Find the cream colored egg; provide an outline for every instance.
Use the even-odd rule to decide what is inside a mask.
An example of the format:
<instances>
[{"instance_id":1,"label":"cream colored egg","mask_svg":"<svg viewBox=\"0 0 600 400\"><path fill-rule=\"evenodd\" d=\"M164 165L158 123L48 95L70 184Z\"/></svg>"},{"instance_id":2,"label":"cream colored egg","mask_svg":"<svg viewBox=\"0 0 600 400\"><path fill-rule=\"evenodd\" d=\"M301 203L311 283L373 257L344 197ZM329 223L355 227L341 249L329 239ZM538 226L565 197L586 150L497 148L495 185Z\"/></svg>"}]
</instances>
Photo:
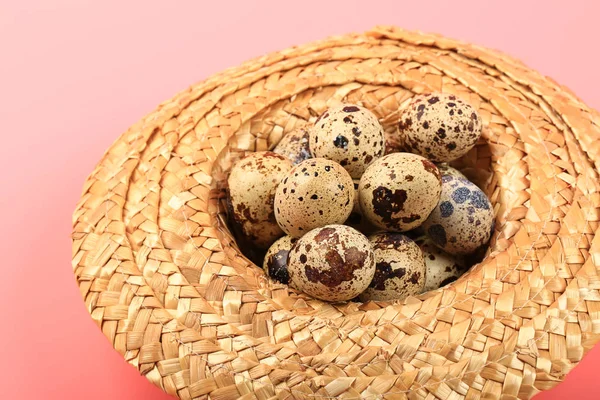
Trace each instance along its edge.
<instances>
[{"instance_id":1,"label":"cream colored egg","mask_svg":"<svg viewBox=\"0 0 600 400\"><path fill-rule=\"evenodd\" d=\"M434 290L444 286L454 281L466 271L464 258L458 256L454 256L447 253L438 248L427 238L423 236L415 240L417 244L422 251L426 267L426 279L424 291Z\"/></svg>"},{"instance_id":2,"label":"cream colored egg","mask_svg":"<svg viewBox=\"0 0 600 400\"><path fill-rule=\"evenodd\" d=\"M326 158L337 162L345 168L353 178L359 178L370 164L384 153L385 140L383 129L376 116L364 107L351 104L344 104L337 107L329 109L319 117L310 133L309 140L309 146L313 156Z\"/></svg>"},{"instance_id":3,"label":"cream colored egg","mask_svg":"<svg viewBox=\"0 0 600 400\"><path fill-rule=\"evenodd\" d=\"M286 235L274 242L269 248L265 256L263 263L263 269L268 277L281 283L289 284L288 261L289 252L297 240L289 235Z\"/></svg>"},{"instance_id":4,"label":"cream colored egg","mask_svg":"<svg viewBox=\"0 0 600 400\"><path fill-rule=\"evenodd\" d=\"M228 178L228 203L231 219L236 226L235 230L241 232L243 238L259 248L266 249L278 238L282 236L283 232L276 222L273 205L276 189L280 182L292 168L291 162L286 158L271 152L256 152L249 155L235 163Z\"/></svg>"},{"instance_id":5,"label":"cream colored egg","mask_svg":"<svg viewBox=\"0 0 600 400\"><path fill-rule=\"evenodd\" d=\"M354 298L368 287L373 278L375 271L375 259L369 240L357 230L344 225L329 225L324 227L314 229L299 239L290 252L288 262L288 268L290 279L298 289L315 298L328 301L345 301Z\"/></svg>"},{"instance_id":6,"label":"cream colored egg","mask_svg":"<svg viewBox=\"0 0 600 400\"><path fill-rule=\"evenodd\" d=\"M354 200L353 182L347 171L338 164L332 161L320 158L314 158L302 162L291 169L277 189L275 197L275 213L276 219L283 231L294 237L299 237L312 229L330 224L341 224L345 222L352 211Z\"/></svg>"},{"instance_id":7,"label":"cream colored egg","mask_svg":"<svg viewBox=\"0 0 600 400\"><path fill-rule=\"evenodd\" d=\"M361 301L375 300L386 301L398 300L408 296L420 294L423 290L426 280L426 271L422 252L414 241L406 236L398 233L380 233L369 237L375 255L376 269L374 277L369 286L360 296Z\"/></svg>"},{"instance_id":8,"label":"cream colored egg","mask_svg":"<svg viewBox=\"0 0 600 400\"><path fill-rule=\"evenodd\" d=\"M289 159L293 165L296 165L303 161L312 157L309 148L309 127L303 126L294 129L285 135L283 137L273 150L274 153L279 154Z\"/></svg>"},{"instance_id":9,"label":"cream colored egg","mask_svg":"<svg viewBox=\"0 0 600 400\"><path fill-rule=\"evenodd\" d=\"M450 254L470 254L488 243L493 229L494 219L494 209L483 191L466 179L445 175L442 179L442 189L439 202L423 225L424 231L435 245Z\"/></svg>"},{"instance_id":10,"label":"cream colored egg","mask_svg":"<svg viewBox=\"0 0 600 400\"><path fill-rule=\"evenodd\" d=\"M435 162L446 162L454 160L464 155L474 146L481 135L482 129L482 121L476 109L456 96L442 93L430 93L432 94L417 95L403 108L399 125L400 136L406 150L423 156Z\"/></svg>"},{"instance_id":11,"label":"cream colored egg","mask_svg":"<svg viewBox=\"0 0 600 400\"><path fill-rule=\"evenodd\" d=\"M431 162L420 156L408 153L392 153L377 160L370 166L361 178L358 192L360 205L363 215L375 226L391 231L408 231L421 225L438 203L441 189L441 179L437 167Z\"/></svg>"}]
</instances>

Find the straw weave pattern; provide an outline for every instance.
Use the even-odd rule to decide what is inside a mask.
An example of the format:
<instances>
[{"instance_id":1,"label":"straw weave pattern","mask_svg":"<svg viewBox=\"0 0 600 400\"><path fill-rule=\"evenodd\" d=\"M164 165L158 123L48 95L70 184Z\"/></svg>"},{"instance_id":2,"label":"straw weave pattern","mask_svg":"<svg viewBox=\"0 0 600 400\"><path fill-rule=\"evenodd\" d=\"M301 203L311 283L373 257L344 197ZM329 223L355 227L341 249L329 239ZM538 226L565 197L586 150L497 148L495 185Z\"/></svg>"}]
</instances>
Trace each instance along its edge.
<instances>
[{"instance_id":1,"label":"straw weave pattern","mask_svg":"<svg viewBox=\"0 0 600 400\"><path fill-rule=\"evenodd\" d=\"M73 216L72 252L74 273L89 314L115 348L141 374L168 393L182 399L499 399L528 398L559 383L600 338L600 238L596 235L600 217L600 116L565 88L499 52L438 36L379 26L369 32L336 37L261 57L216 75L183 91L135 124L112 145L87 180ZM361 104L374 112L390 135L397 129L399 106L414 94L440 90L458 95L478 109L485 126L481 141L459 164L485 191L494 205L497 226L486 259L450 286L396 303L363 303L327 304L268 280L259 268L241 254L224 223L223 184L230 164L246 152L272 149L286 132L314 120L324 110L343 101Z\"/></svg>"}]
</instances>

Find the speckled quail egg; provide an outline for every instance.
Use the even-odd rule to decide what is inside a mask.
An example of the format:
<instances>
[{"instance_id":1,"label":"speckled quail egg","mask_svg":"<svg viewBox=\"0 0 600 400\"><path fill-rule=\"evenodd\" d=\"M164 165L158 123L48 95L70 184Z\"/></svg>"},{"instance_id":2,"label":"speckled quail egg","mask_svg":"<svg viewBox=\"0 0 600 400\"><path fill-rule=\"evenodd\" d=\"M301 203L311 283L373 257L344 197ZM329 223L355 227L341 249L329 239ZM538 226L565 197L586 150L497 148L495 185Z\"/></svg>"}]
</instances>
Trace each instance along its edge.
<instances>
[{"instance_id":1,"label":"speckled quail egg","mask_svg":"<svg viewBox=\"0 0 600 400\"><path fill-rule=\"evenodd\" d=\"M279 154L290 159L293 165L296 165L303 161L312 157L309 148L309 128L304 126L295 129L283 136L283 137L273 150L274 153Z\"/></svg>"},{"instance_id":2,"label":"speckled quail egg","mask_svg":"<svg viewBox=\"0 0 600 400\"><path fill-rule=\"evenodd\" d=\"M346 170L338 164L330 160L315 158L304 161L292 168L282 181L277 189L275 197L275 213L276 219L283 231L294 237L299 237L314 228L331 224L341 224L345 222L353 209L354 195L353 182Z\"/></svg>"},{"instance_id":3,"label":"speckled quail egg","mask_svg":"<svg viewBox=\"0 0 600 400\"><path fill-rule=\"evenodd\" d=\"M288 258L289 252L295 243L297 239L287 235L274 242L269 248L265 256L263 263L263 269L268 277L285 284L289 284L288 263Z\"/></svg>"},{"instance_id":4,"label":"speckled quail egg","mask_svg":"<svg viewBox=\"0 0 600 400\"><path fill-rule=\"evenodd\" d=\"M424 236L414 240L422 251L426 267L426 278L424 291L434 290L444 286L454 281L466 271L464 259L460 256L454 256L447 253L436 247L427 237Z\"/></svg>"},{"instance_id":5,"label":"speckled quail egg","mask_svg":"<svg viewBox=\"0 0 600 400\"><path fill-rule=\"evenodd\" d=\"M482 121L476 109L456 96L442 93L431 93L433 94L416 95L403 109L399 125L400 135L406 150L424 156L435 162L448 162L465 155L476 143L482 133Z\"/></svg>"},{"instance_id":6,"label":"speckled quail egg","mask_svg":"<svg viewBox=\"0 0 600 400\"><path fill-rule=\"evenodd\" d=\"M372 300L391 301L418 294L422 292L426 281L426 271L423 255L417 244L405 235L397 233L379 233L369 237L375 256L376 268L374 276L369 286L359 297L363 301Z\"/></svg>"},{"instance_id":7,"label":"speckled quail egg","mask_svg":"<svg viewBox=\"0 0 600 400\"><path fill-rule=\"evenodd\" d=\"M290 252L288 260L288 268L290 279L298 289L315 298L328 301L344 301L354 298L368 287L373 278L375 271L375 260L369 239L353 228L343 225L329 225L312 230L299 239Z\"/></svg>"},{"instance_id":8,"label":"speckled quail egg","mask_svg":"<svg viewBox=\"0 0 600 400\"><path fill-rule=\"evenodd\" d=\"M421 156L408 153L392 153L377 160L366 170L360 181L359 190L359 198L360 206L364 216L373 224L381 228L392 231L407 231L421 225L438 203L441 189L441 180L439 171L433 163Z\"/></svg>"},{"instance_id":9,"label":"speckled quail egg","mask_svg":"<svg viewBox=\"0 0 600 400\"><path fill-rule=\"evenodd\" d=\"M441 176L448 175L450 175L459 178L467 179L465 175L461 172L445 163L440 163L442 164L437 164L438 169L440 172Z\"/></svg>"},{"instance_id":10,"label":"speckled quail egg","mask_svg":"<svg viewBox=\"0 0 600 400\"><path fill-rule=\"evenodd\" d=\"M229 208L233 222L239 229L244 238L259 248L266 249L278 238L282 236L283 232L276 222L273 205L276 189L280 182L292 168L291 162L283 156L270 152L256 152L249 155L235 163L232 168L228 180Z\"/></svg>"},{"instance_id":11,"label":"speckled quail egg","mask_svg":"<svg viewBox=\"0 0 600 400\"><path fill-rule=\"evenodd\" d=\"M494 217L493 207L483 191L466 179L447 175L442 177L442 190L439 203L432 212L423 225L426 234L436 246L451 254L469 254L486 244L490 238L493 229Z\"/></svg>"},{"instance_id":12,"label":"speckled quail egg","mask_svg":"<svg viewBox=\"0 0 600 400\"><path fill-rule=\"evenodd\" d=\"M325 111L317 120L309 135L309 146L313 156L326 158L337 162L345 168L353 178L360 178L364 171L374 160L383 155L385 139L383 129L375 115L365 108L350 104L345 104Z\"/></svg>"}]
</instances>

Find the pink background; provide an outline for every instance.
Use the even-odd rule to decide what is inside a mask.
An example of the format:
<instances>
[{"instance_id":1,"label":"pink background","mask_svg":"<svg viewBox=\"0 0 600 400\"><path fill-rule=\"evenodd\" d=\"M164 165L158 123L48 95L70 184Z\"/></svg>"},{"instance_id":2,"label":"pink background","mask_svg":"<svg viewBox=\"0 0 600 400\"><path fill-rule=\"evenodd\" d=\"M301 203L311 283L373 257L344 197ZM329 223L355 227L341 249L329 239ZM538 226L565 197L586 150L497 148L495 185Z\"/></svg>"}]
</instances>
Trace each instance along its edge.
<instances>
[{"instance_id":1,"label":"pink background","mask_svg":"<svg viewBox=\"0 0 600 400\"><path fill-rule=\"evenodd\" d=\"M437 1L312 1L215 1L121 1L60 0L0 2L0 135L1 213L0 244L3 275L0 279L1 352L0 374L4 399L167 399L114 352L87 314L72 275L70 245L71 215L84 181L107 147L131 124L181 89L218 71L255 56L333 34L365 30L376 24L393 24L412 29L437 32L508 52L571 88L593 107L600 108L599 61L597 42L600 32L597 18L600 8L596 0L542 1ZM536 398L545 400L566 398L597 399L600 383L596 372L600 366L600 349L598 345L559 387Z\"/></svg>"}]
</instances>

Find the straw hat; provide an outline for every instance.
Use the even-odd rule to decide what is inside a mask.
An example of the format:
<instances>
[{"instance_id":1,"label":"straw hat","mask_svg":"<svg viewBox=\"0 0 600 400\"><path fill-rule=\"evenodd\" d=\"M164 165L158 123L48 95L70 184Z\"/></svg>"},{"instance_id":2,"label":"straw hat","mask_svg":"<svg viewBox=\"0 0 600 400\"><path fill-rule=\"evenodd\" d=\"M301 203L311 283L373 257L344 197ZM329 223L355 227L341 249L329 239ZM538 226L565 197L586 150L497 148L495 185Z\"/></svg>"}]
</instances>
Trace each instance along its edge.
<instances>
[{"instance_id":1,"label":"straw hat","mask_svg":"<svg viewBox=\"0 0 600 400\"><path fill-rule=\"evenodd\" d=\"M73 269L90 315L118 352L153 383L180 399L255 399L332 398L391 399L528 398L559 383L600 337L600 240L595 236L599 223L600 117L568 90L504 54L446 38L380 26L364 34L337 37L264 56L214 76L175 96L128 130L110 148L86 182L73 218ZM415 94L430 91L452 92L477 107L484 121L483 138L459 165L483 188L494 204L497 226L487 257L451 286L397 303L327 304L267 280L261 269L242 256L224 223L223 184L230 164L246 152L271 149L286 132L313 119L326 108L346 100L372 109L389 133L397 127L399 105Z\"/></svg>"}]
</instances>

